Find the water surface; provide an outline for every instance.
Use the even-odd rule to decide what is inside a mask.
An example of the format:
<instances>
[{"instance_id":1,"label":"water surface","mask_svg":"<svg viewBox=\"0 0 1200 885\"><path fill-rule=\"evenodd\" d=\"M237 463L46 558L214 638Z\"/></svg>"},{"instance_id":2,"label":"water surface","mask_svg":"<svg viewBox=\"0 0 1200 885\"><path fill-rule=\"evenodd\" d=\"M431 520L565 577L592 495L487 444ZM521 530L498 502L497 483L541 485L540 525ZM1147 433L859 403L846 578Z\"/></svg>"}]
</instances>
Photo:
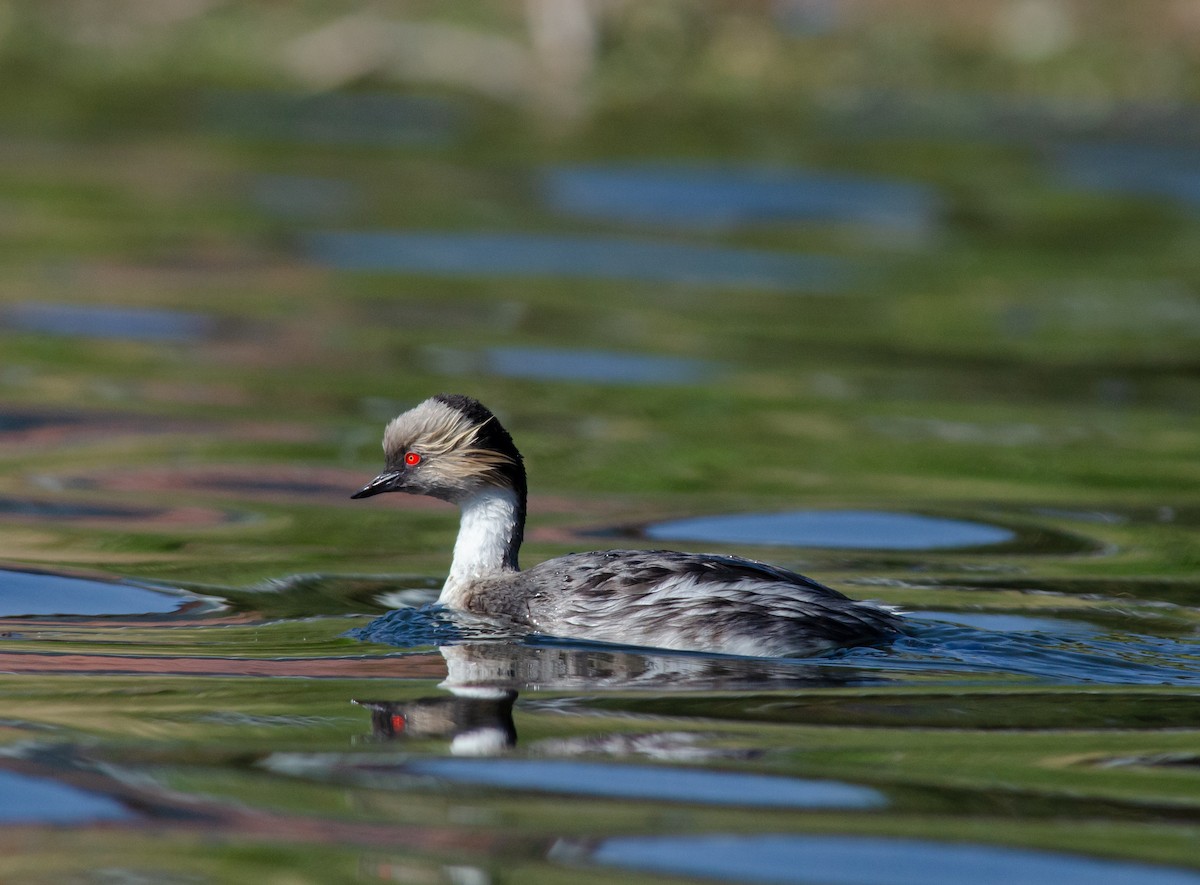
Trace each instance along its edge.
<instances>
[{"instance_id":1,"label":"water surface","mask_svg":"<svg viewBox=\"0 0 1200 885\"><path fill-rule=\"evenodd\" d=\"M37 571L19 571L0 568L0 617L24 617L44 615L101 616L120 616L172 613L194 598L124 583L92 580Z\"/></svg>"},{"instance_id":2,"label":"water surface","mask_svg":"<svg viewBox=\"0 0 1200 885\"><path fill-rule=\"evenodd\" d=\"M864 225L916 235L928 235L937 223L938 201L932 188L916 183L788 169L651 165L633 166L559 166L542 171L541 182L548 203L562 213L601 220L683 228L718 229L795 220Z\"/></svg>"},{"instance_id":3,"label":"water surface","mask_svg":"<svg viewBox=\"0 0 1200 885\"><path fill-rule=\"evenodd\" d=\"M108 797L92 793L50 780L9 771L0 770L0 825L25 824L50 824L61 825L123 820L130 819L134 815L120 803Z\"/></svg>"},{"instance_id":4,"label":"water surface","mask_svg":"<svg viewBox=\"0 0 1200 885\"><path fill-rule=\"evenodd\" d=\"M432 367L447 374L466 375L480 372L504 377L604 384L648 384L671 385L697 383L711 378L717 371L712 363L702 360L651 354L641 354L591 350L524 347L497 347L477 354L445 348L431 349L428 353Z\"/></svg>"},{"instance_id":5,"label":"water surface","mask_svg":"<svg viewBox=\"0 0 1200 885\"><path fill-rule=\"evenodd\" d=\"M1073 143L1056 152L1059 171L1071 185L1095 190L1171 200L1195 211L1200 208L1200 159L1193 148L1128 142Z\"/></svg>"},{"instance_id":6,"label":"water surface","mask_svg":"<svg viewBox=\"0 0 1200 885\"><path fill-rule=\"evenodd\" d=\"M212 335L216 324L212 318L202 314L177 310L62 304L25 303L12 306L0 312L0 322L9 327L29 332L87 338L174 342L194 341Z\"/></svg>"},{"instance_id":7,"label":"water surface","mask_svg":"<svg viewBox=\"0 0 1200 885\"><path fill-rule=\"evenodd\" d=\"M388 92L364 93L292 94L262 91L226 91L207 94L202 103L206 124L216 131L247 139L336 146L382 147L417 144L442 144L451 140L459 129L461 114L450 102L432 96L403 96Z\"/></svg>"},{"instance_id":8,"label":"water surface","mask_svg":"<svg viewBox=\"0 0 1200 885\"><path fill-rule=\"evenodd\" d=\"M1194 59L1184 5L1050 3L997 3L994 19L909 9L903 26L832 3L375 5L60 2L1 15L0 234L0 882L65 882L662 882L1195 882L1200 868L1200 624L1196 264ZM522 564L594 546L703 546L763 559L907 613L895 641L790 660L712 655L525 633L437 609L457 529L452 506L395 494L357 503L347 497L379 469L381 431L397 411L447 388L475 395L504 418L535 480ZM282 80L297 64L332 85L305 93ZM394 51L411 15L429 44ZM480 55L433 51L466 36ZM485 71L504 61L505 90Z\"/></svg>"},{"instance_id":9,"label":"water surface","mask_svg":"<svg viewBox=\"0 0 1200 885\"><path fill-rule=\"evenodd\" d=\"M315 261L343 271L465 277L547 277L619 280L724 288L815 292L838 291L846 288L853 272L842 260L832 257L626 237L496 233L366 232L322 232L306 237L307 250Z\"/></svg>"},{"instance_id":10,"label":"water surface","mask_svg":"<svg viewBox=\"0 0 1200 885\"><path fill-rule=\"evenodd\" d=\"M484 760L460 759L421 759L386 769L369 759L362 761L376 777L434 778L439 781L536 793L557 793L618 799L769 808L876 808L887 805L883 795L873 789L841 783L689 769L626 765L616 766L579 761L502 759ZM282 757L266 761L268 766L284 770L303 768L306 763L320 765L321 761ZM351 760L340 759L339 765L353 764Z\"/></svg>"},{"instance_id":11,"label":"water surface","mask_svg":"<svg viewBox=\"0 0 1200 885\"><path fill-rule=\"evenodd\" d=\"M936 885L969 882L979 885L1003 885L1013 882L1052 882L1085 885L1190 885L1200 881L1200 874L1180 869L1158 868L1048 852L1023 851L982 845L958 845L917 840L788 835L751 837L719 836L672 838L626 838L607 840L590 854L590 859L603 865L723 881L835 885Z\"/></svg>"},{"instance_id":12,"label":"water surface","mask_svg":"<svg viewBox=\"0 0 1200 885\"><path fill-rule=\"evenodd\" d=\"M1008 529L971 521L904 513L864 511L826 511L815 510L764 514L735 514L688 518L649 525L643 531L651 539L781 546L795 546L874 550L929 550L997 545L1013 541L1017 535Z\"/></svg>"}]
</instances>

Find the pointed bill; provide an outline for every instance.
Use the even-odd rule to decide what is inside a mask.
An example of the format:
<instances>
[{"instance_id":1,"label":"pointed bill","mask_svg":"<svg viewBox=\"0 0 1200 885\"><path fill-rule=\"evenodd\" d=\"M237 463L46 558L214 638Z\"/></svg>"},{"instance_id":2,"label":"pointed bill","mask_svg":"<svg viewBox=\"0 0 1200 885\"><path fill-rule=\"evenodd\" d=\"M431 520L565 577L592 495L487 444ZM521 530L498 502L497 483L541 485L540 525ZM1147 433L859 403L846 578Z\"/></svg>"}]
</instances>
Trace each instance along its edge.
<instances>
[{"instance_id":1,"label":"pointed bill","mask_svg":"<svg viewBox=\"0 0 1200 885\"><path fill-rule=\"evenodd\" d=\"M398 490L401 486L403 475L401 471L386 471L377 476L357 492L351 495L351 499L367 498L381 493Z\"/></svg>"}]
</instances>

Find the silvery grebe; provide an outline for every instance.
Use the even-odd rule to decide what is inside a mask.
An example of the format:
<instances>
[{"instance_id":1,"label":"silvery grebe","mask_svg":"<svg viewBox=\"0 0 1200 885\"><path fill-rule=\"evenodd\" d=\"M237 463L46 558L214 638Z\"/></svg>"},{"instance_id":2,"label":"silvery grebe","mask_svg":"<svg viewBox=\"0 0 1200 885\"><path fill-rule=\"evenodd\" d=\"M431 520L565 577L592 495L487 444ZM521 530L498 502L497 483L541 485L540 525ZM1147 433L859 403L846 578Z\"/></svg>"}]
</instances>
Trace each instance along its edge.
<instances>
[{"instance_id":1,"label":"silvery grebe","mask_svg":"<svg viewBox=\"0 0 1200 885\"><path fill-rule=\"evenodd\" d=\"M725 555L621 550L568 554L521 572L517 562L526 518L527 485L523 460L508 433L486 406L467 396L438 394L392 420L384 432L385 470L351 497L362 498L393 491L432 496L460 506L461 520L450 572L437 602L448 607L512 623L546 634L652 647L760 656L806 655L835 647L883 641L900 631L901 619L885 608L851 599L801 575L763 563Z\"/></svg>"}]
</instances>

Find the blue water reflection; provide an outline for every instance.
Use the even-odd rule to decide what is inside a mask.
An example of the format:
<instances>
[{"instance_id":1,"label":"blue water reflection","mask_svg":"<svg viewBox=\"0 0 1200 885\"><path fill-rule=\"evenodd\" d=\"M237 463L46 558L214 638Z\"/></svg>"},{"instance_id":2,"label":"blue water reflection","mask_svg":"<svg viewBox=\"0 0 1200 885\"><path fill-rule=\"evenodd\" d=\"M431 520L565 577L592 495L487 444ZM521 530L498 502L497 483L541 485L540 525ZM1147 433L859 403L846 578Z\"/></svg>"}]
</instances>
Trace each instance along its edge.
<instances>
[{"instance_id":1,"label":"blue water reflection","mask_svg":"<svg viewBox=\"0 0 1200 885\"><path fill-rule=\"evenodd\" d=\"M643 531L650 539L780 546L824 547L833 549L926 550L973 547L1006 543L1015 540L1015 533L1007 529L976 522L903 513L847 510L829 511L810 510L763 514L718 515L669 521L648 526Z\"/></svg>"},{"instance_id":2,"label":"blue water reflection","mask_svg":"<svg viewBox=\"0 0 1200 885\"><path fill-rule=\"evenodd\" d=\"M1200 686L1200 637L1179 638L1093 630L1077 621L1046 618L993 620L950 612L944 621L921 615L910 617L911 628L886 648L858 647L834 653L820 661L824 667L847 666L855 672L910 679L927 679L931 676L958 678L968 674L985 674L995 677L1030 679L1050 684L1157 685ZM979 627L957 624L978 619Z\"/></svg>"},{"instance_id":3,"label":"blue water reflection","mask_svg":"<svg viewBox=\"0 0 1200 885\"><path fill-rule=\"evenodd\" d=\"M656 355L624 353L582 349L519 347L497 347L478 352L439 348L428 351L433 369L449 374L486 374L504 377L609 384L661 384L670 385L696 383L711 378L717 369L713 364L702 360Z\"/></svg>"},{"instance_id":4,"label":"blue water reflection","mask_svg":"<svg viewBox=\"0 0 1200 885\"><path fill-rule=\"evenodd\" d=\"M996 633L1041 633L1065 637L1069 636L1082 637L1099 635L1102 631L1098 626L1082 621L1048 617L1039 617L1007 613L922 611L906 615L911 620L917 620L948 623Z\"/></svg>"},{"instance_id":5,"label":"blue water reflection","mask_svg":"<svg viewBox=\"0 0 1200 885\"><path fill-rule=\"evenodd\" d=\"M56 781L0 770L0 824L62 824L109 820L121 820L133 817L132 813L118 802L105 796L88 792Z\"/></svg>"},{"instance_id":6,"label":"blue water reflection","mask_svg":"<svg viewBox=\"0 0 1200 885\"><path fill-rule=\"evenodd\" d=\"M0 569L0 617L49 616L53 615L98 616L121 616L170 613L179 609L194 597L170 594L134 585L91 580L42 572Z\"/></svg>"},{"instance_id":7,"label":"blue water reflection","mask_svg":"<svg viewBox=\"0 0 1200 885\"><path fill-rule=\"evenodd\" d=\"M615 237L538 234L398 232L327 232L311 234L304 241L314 260L342 271L421 274L456 277L519 277L542 276L593 279L620 279L707 287L822 292L842 290L850 283L851 269L845 262L833 257L676 242Z\"/></svg>"},{"instance_id":8,"label":"blue water reflection","mask_svg":"<svg viewBox=\"0 0 1200 885\"><path fill-rule=\"evenodd\" d=\"M1200 210L1200 154L1194 148L1170 147L1113 142L1073 144L1060 150L1057 157L1060 170L1069 182L1077 186L1108 192L1124 193L1170 200Z\"/></svg>"},{"instance_id":9,"label":"blue water reflection","mask_svg":"<svg viewBox=\"0 0 1200 885\"><path fill-rule=\"evenodd\" d=\"M25 302L6 308L0 315L3 325L23 331L74 337L172 342L194 341L208 337L215 331L216 322L206 315L176 310Z\"/></svg>"},{"instance_id":10,"label":"blue water reflection","mask_svg":"<svg viewBox=\"0 0 1200 885\"><path fill-rule=\"evenodd\" d=\"M721 229L753 224L796 220L855 224L883 228L911 235L930 233L937 225L938 201L933 188L917 183L763 167L708 167L658 164L631 166L562 166L549 168L541 174L546 201L559 212L585 218L628 223L660 225L689 229Z\"/></svg>"},{"instance_id":11,"label":"blue water reflection","mask_svg":"<svg viewBox=\"0 0 1200 885\"><path fill-rule=\"evenodd\" d=\"M510 789L614 798L696 803L711 805L787 808L879 808L887 804L883 795L872 788L843 783L711 770L635 765L620 765L558 760L429 758L410 761L403 767L408 772L455 782Z\"/></svg>"},{"instance_id":12,"label":"blue water reflection","mask_svg":"<svg viewBox=\"0 0 1200 885\"><path fill-rule=\"evenodd\" d=\"M739 882L829 885L1009 885L1013 883L1054 883L1058 885L1199 885L1200 872L1061 853L972 844L953 844L928 840L822 835L705 835L699 836L629 837L606 839L589 855L595 863L655 873Z\"/></svg>"}]
</instances>

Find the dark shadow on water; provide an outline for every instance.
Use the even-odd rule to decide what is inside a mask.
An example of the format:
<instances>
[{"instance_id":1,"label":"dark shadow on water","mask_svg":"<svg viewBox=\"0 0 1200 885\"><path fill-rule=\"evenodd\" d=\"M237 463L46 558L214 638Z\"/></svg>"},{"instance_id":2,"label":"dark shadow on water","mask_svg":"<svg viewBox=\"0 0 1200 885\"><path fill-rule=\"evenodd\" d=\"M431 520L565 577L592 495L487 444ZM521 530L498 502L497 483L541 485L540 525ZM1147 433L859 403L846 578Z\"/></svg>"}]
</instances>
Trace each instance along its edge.
<instances>
[{"instance_id":1,"label":"dark shadow on water","mask_svg":"<svg viewBox=\"0 0 1200 885\"><path fill-rule=\"evenodd\" d=\"M1159 753L1148 755L1141 755L1114 757L1097 761L1096 766L1103 768L1147 767L1152 768L1177 768L1183 770L1200 770L1200 752L1176 752L1172 753Z\"/></svg>"},{"instance_id":2,"label":"dark shadow on water","mask_svg":"<svg viewBox=\"0 0 1200 885\"><path fill-rule=\"evenodd\" d=\"M158 508L73 502L6 498L0 498L0 516L61 520L76 520L145 521L160 518L168 512Z\"/></svg>"},{"instance_id":3,"label":"dark shadow on water","mask_svg":"<svg viewBox=\"0 0 1200 885\"><path fill-rule=\"evenodd\" d=\"M39 411L29 411L6 408L0 414L0 435L8 435L25 434L31 431L47 428L73 428L90 423L89 417L81 413L54 413ZM113 417L105 415L100 418L107 424Z\"/></svg>"}]
</instances>

